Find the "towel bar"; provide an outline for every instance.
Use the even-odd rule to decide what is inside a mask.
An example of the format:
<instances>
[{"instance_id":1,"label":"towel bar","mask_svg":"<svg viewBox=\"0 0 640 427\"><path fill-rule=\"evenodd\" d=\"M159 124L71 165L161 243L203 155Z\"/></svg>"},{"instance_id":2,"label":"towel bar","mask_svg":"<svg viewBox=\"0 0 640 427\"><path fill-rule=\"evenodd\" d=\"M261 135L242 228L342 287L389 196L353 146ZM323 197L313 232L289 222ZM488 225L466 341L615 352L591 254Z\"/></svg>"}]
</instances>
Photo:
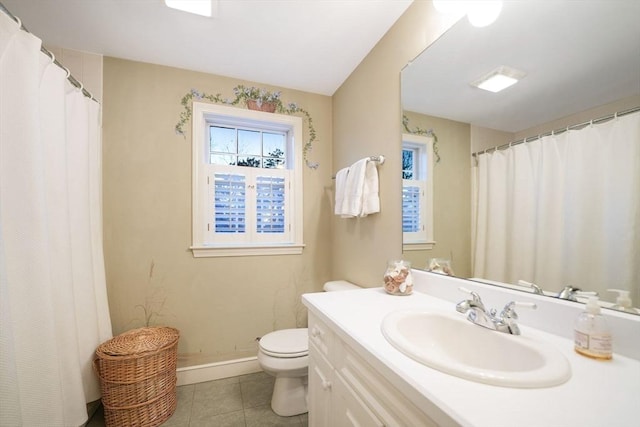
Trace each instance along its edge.
<instances>
[{"instance_id":1,"label":"towel bar","mask_svg":"<svg viewBox=\"0 0 640 427\"><path fill-rule=\"evenodd\" d=\"M385 158L383 155L380 155L376 156L371 156L369 157L369 161L378 162L376 163L382 164L385 162ZM333 174L332 179L334 179L337 177L334 175Z\"/></svg>"}]
</instances>

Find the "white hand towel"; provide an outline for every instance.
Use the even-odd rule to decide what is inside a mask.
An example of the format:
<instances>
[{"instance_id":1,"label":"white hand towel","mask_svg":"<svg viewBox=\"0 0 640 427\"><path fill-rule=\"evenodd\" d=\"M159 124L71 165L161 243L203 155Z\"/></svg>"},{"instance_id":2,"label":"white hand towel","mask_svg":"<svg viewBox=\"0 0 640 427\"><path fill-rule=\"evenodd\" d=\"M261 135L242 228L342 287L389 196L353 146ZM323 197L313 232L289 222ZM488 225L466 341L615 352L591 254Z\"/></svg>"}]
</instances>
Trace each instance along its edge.
<instances>
[{"instance_id":1,"label":"white hand towel","mask_svg":"<svg viewBox=\"0 0 640 427\"><path fill-rule=\"evenodd\" d=\"M344 168L337 172L335 180L335 202L334 211L335 215L341 215L342 211L343 203L345 195L345 189L347 177L349 172L349 168Z\"/></svg>"},{"instance_id":2,"label":"white hand towel","mask_svg":"<svg viewBox=\"0 0 640 427\"><path fill-rule=\"evenodd\" d=\"M375 162L369 161L366 165L363 189L362 204L362 209L360 213L361 218L371 214L376 213L380 211L379 188L379 184L377 167Z\"/></svg>"},{"instance_id":3,"label":"white hand towel","mask_svg":"<svg viewBox=\"0 0 640 427\"><path fill-rule=\"evenodd\" d=\"M368 162L368 158L364 158L356 162L350 166L345 185L345 194L342 205L341 213L342 217L356 217L360 215L362 211L363 195L365 176L366 166Z\"/></svg>"}]
</instances>

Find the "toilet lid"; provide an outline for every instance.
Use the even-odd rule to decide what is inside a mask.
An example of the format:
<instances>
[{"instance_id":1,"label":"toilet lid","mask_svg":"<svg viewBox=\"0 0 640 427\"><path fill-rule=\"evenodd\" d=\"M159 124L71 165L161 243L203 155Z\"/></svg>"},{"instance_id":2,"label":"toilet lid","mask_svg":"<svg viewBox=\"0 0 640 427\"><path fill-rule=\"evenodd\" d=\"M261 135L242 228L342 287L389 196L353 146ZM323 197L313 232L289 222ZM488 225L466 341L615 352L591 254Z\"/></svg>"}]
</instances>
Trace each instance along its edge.
<instances>
[{"instance_id":1,"label":"toilet lid","mask_svg":"<svg viewBox=\"0 0 640 427\"><path fill-rule=\"evenodd\" d=\"M295 329L288 329L275 331L267 334L262 337L259 342L260 349L266 354L276 357L300 357L308 354L308 328L297 328Z\"/></svg>"}]
</instances>

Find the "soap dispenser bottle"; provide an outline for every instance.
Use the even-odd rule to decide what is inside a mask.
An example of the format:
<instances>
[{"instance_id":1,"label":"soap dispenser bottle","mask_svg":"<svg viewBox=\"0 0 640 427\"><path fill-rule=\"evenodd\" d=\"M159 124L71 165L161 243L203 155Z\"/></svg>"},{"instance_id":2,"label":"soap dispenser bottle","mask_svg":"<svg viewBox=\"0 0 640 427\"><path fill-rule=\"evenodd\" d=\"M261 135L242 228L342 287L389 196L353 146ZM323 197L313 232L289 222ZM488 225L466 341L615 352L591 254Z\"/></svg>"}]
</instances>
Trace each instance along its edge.
<instances>
[{"instance_id":1,"label":"soap dispenser bottle","mask_svg":"<svg viewBox=\"0 0 640 427\"><path fill-rule=\"evenodd\" d=\"M614 309L630 313L639 314L640 312L636 309L632 307L632 302L629 296L629 291L618 289L608 289L608 291L618 293L616 300L616 304L611 308Z\"/></svg>"},{"instance_id":2,"label":"soap dispenser bottle","mask_svg":"<svg viewBox=\"0 0 640 427\"><path fill-rule=\"evenodd\" d=\"M612 338L610 330L605 317L602 315L597 296L590 296L584 311L576 319L574 340L575 346L575 351L583 355L593 358L606 360L612 358Z\"/></svg>"}]
</instances>

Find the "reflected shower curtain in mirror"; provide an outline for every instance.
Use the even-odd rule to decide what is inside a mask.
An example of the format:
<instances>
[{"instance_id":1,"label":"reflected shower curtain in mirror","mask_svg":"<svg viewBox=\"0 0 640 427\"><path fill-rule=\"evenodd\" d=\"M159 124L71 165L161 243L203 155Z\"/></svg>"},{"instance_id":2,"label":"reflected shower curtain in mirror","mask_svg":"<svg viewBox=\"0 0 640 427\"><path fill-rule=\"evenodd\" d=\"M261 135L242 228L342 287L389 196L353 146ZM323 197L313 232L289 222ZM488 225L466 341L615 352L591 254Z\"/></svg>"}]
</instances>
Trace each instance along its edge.
<instances>
[{"instance_id":1,"label":"reflected shower curtain in mirror","mask_svg":"<svg viewBox=\"0 0 640 427\"><path fill-rule=\"evenodd\" d=\"M640 111L597 124L591 124L579 130L572 130L478 156L478 162L474 168L473 233L473 276L513 284L520 280L536 283L546 290L557 292L567 285L608 295L607 288L635 289L637 293L631 295L635 305L640 302L638 293L640 270Z\"/></svg>"},{"instance_id":2,"label":"reflected shower curtain in mirror","mask_svg":"<svg viewBox=\"0 0 640 427\"><path fill-rule=\"evenodd\" d=\"M100 111L99 104L90 100L68 82L67 73L40 52L41 40L23 30L7 15L0 13L0 406L0 426L80 426L87 420L86 403L100 398L97 379L91 368L95 347L111 336L111 325L108 311L102 249Z\"/></svg>"}]
</instances>

